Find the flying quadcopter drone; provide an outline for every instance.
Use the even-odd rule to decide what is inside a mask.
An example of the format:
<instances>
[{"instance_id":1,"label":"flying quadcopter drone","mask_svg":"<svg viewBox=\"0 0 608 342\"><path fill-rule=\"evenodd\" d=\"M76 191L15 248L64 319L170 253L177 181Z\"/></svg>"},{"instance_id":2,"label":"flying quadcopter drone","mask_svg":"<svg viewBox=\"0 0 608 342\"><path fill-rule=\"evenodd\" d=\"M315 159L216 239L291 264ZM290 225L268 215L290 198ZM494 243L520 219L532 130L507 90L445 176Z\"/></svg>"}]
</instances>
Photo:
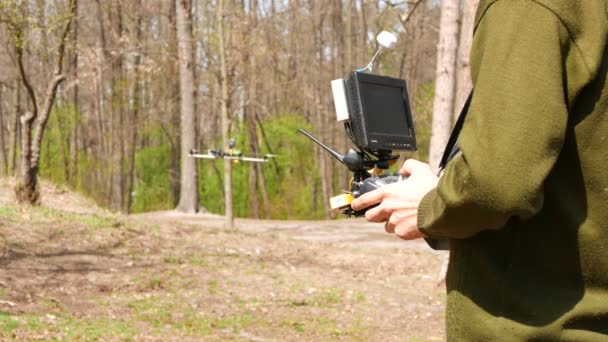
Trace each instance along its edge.
<instances>
[{"instance_id":1,"label":"flying quadcopter drone","mask_svg":"<svg viewBox=\"0 0 608 342\"><path fill-rule=\"evenodd\" d=\"M189 156L193 158L202 159L208 159L213 160L221 158L227 160L231 160L235 163L244 162L252 162L263 163L268 162L271 158L275 158L277 156L273 154L266 154L261 157L251 157L243 156L242 151L236 150L236 143L235 139L230 139L228 143L228 151L224 151L220 148L213 150L208 150L206 154L201 154L195 149L191 149Z\"/></svg>"}]
</instances>

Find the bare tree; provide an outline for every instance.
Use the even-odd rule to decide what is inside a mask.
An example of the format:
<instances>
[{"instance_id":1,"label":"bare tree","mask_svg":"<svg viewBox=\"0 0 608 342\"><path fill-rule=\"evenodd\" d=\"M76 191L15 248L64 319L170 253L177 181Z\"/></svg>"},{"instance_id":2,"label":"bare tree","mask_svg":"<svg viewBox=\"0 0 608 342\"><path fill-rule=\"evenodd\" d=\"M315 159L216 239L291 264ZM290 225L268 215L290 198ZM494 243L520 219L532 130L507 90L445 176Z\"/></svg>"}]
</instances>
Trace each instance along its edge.
<instances>
[{"instance_id":1,"label":"bare tree","mask_svg":"<svg viewBox=\"0 0 608 342\"><path fill-rule=\"evenodd\" d=\"M460 38L458 44L458 61L456 77L457 84L456 89L455 107L454 118L456 120L459 114L459 109L463 106L467 96L471 90L472 86L470 71L470 50L472 42L475 13L479 0L462 0L462 11L460 29ZM436 279L440 282L445 280L447 273L449 261L449 254L447 253L442 255L441 266Z\"/></svg>"},{"instance_id":2,"label":"bare tree","mask_svg":"<svg viewBox=\"0 0 608 342\"><path fill-rule=\"evenodd\" d=\"M21 115L21 89L20 82L16 80L15 85L15 113L13 117L14 121L13 122L12 128L10 161L11 167L11 175L16 175L17 165L17 158L19 146L20 134L20 121L19 119Z\"/></svg>"},{"instance_id":3,"label":"bare tree","mask_svg":"<svg viewBox=\"0 0 608 342\"><path fill-rule=\"evenodd\" d=\"M128 176L126 184L126 193L127 199L123 212L130 213L133 201L133 197L135 165L135 157L137 149L138 131L138 121L141 114L142 101L141 68L143 57L142 44L144 25L141 13L138 13L135 25L136 36L135 43L136 45L135 50L137 51L134 63L133 88L131 94L132 97L130 101L131 105L131 115L129 124L130 130L130 136L128 168ZM137 0L136 7L140 9L142 0Z\"/></svg>"},{"instance_id":4,"label":"bare tree","mask_svg":"<svg viewBox=\"0 0 608 342\"><path fill-rule=\"evenodd\" d=\"M114 33L118 38L115 46L112 46L114 52L111 59L111 104L109 113L110 115L110 149L112 158L112 162L109 166L109 172L110 176L108 196L108 203L111 208L117 211L123 211L125 200L125 114L125 88L126 52L124 48L124 43L126 35L123 14L123 4L119 1L112 1L110 3L114 9L109 11L110 17L109 22Z\"/></svg>"},{"instance_id":5,"label":"bare tree","mask_svg":"<svg viewBox=\"0 0 608 342\"><path fill-rule=\"evenodd\" d=\"M459 109L463 106L467 96L471 89L472 85L470 66L470 50L472 42L475 14L479 1L480 0L462 0L463 2L462 16L460 32L457 75L457 83L454 115L459 115Z\"/></svg>"},{"instance_id":6,"label":"bare tree","mask_svg":"<svg viewBox=\"0 0 608 342\"><path fill-rule=\"evenodd\" d=\"M192 19L191 12L192 4L191 0L176 0L177 20L177 31L179 63L180 85L181 137L181 176L180 199L176 209L185 212L194 213L198 211L199 204L198 189L198 176L196 160L189 157L190 150L195 147L196 141L196 124L194 108L195 99L194 73L192 43L193 45L192 32Z\"/></svg>"},{"instance_id":7,"label":"bare tree","mask_svg":"<svg viewBox=\"0 0 608 342\"><path fill-rule=\"evenodd\" d=\"M230 121L228 109L230 99L228 89L228 77L226 57L226 49L224 33L224 4L223 0L218 0L217 9L217 31L219 43L220 73L221 100L221 116L223 147L226 152L232 147L228 146L230 138ZM223 163L224 169L224 183L225 223L226 228L232 229L234 226L233 199L232 194L232 161L224 159Z\"/></svg>"},{"instance_id":8,"label":"bare tree","mask_svg":"<svg viewBox=\"0 0 608 342\"><path fill-rule=\"evenodd\" d=\"M41 146L46 127L60 83L67 77L63 74L63 62L67 37L73 20L76 14L76 0L70 0L65 11L66 17L63 24L58 43L54 69L51 80L47 86L41 107L39 102L40 97L31 81L25 67L26 39L24 32L27 18L20 14L17 2L9 2L2 5L1 20L7 27L12 36L12 46L15 51L17 65L22 84L26 88L31 108L21 116L22 131L21 148L21 181L15 188L18 201L21 203L38 204L40 199L40 195L38 187L38 180Z\"/></svg>"},{"instance_id":9,"label":"bare tree","mask_svg":"<svg viewBox=\"0 0 608 342\"><path fill-rule=\"evenodd\" d=\"M69 153L70 157L70 162L68 168L68 180L74 187L78 172L78 143L79 139L78 135L80 126L79 123L79 99L78 60L79 53L78 52L78 28L79 24L78 17L78 3L76 3L73 34L72 43L73 41L71 64L74 79L73 100L73 104L74 106L72 119L73 123L72 131L70 135L70 149Z\"/></svg>"},{"instance_id":10,"label":"bare tree","mask_svg":"<svg viewBox=\"0 0 608 342\"><path fill-rule=\"evenodd\" d=\"M1 173L5 175L8 174L8 161L6 145L5 138L5 127L3 107L3 100L2 102L3 94L3 86L4 85L0 84L0 150L2 165L2 171Z\"/></svg>"},{"instance_id":11,"label":"bare tree","mask_svg":"<svg viewBox=\"0 0 608 342\"><path fill-rule=\"evenodd\" d=\"M440 27L437 57L435 95L433 109L432 132L430 145L429 162L433 168L437 168L440 159L444 148L447 143L451 131L456 79L456 62L459 26L458 24L459 14L459 0L442 0L441 5Z\"/></svg>"}]
</instances>

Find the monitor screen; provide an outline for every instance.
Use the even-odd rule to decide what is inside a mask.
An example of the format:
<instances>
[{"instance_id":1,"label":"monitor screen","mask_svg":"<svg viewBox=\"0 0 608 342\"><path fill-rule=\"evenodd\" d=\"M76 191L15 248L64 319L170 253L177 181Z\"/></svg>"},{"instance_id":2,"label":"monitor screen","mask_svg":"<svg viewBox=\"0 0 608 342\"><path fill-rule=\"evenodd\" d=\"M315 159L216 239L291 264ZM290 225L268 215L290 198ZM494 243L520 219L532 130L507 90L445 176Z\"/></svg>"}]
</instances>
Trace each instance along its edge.
<instances>
[{"instance_id":1,"label":"monitor screen","mask_svg":"<svg viewBox=\"0 0 608 342\"><path fill-rule=\"evenodd\" d=\"M407 136L411 136L405 97L403 87L391 85L387 85L369 82L361 82L359 85L361 99L364 110L367 131L369 134L400 137Z\"/></svg>"},{"instance_id":2,"label":"monitor screen","mask_svg":"<svg viewBox=\"0 0 608 342\"><path fill-rule=\"evenodd\" d=\"M348 123L353 141L359 148L373 150L395 150L412 151L416 150L416 142L414 126L410 110L405 80L378 75L353 72L346 82L348 107L350 115Z\"/></svg>"}]
</instances>

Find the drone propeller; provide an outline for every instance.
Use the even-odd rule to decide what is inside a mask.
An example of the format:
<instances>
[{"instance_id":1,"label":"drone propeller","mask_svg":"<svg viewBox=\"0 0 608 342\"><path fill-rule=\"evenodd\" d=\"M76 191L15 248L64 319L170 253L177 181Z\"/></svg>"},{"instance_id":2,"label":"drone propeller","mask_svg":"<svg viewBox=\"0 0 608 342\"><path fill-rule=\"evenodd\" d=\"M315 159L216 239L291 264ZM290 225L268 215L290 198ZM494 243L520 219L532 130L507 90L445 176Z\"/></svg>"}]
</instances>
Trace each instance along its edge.
<instances>
[{"instance_id":1,"label":"drone propeller","mask_svg":"<svg viewBox=\"0 0 608 342\"><path fill-rule=\"evenodd\" d=\"M214 160L220 158L233 161L235 163L242 162L258 162L262 163L267 162L272 158L278 157L278 155L272 154L267 154L262 157L255 157L243 156L243 153L240 151L235 151L228 153L226 153L220 150L208 150L206 154L202 154L198 153L196 149L191 149L189 155L190 157L198 159L207 159Z\"/></svg>"}]
</instances>

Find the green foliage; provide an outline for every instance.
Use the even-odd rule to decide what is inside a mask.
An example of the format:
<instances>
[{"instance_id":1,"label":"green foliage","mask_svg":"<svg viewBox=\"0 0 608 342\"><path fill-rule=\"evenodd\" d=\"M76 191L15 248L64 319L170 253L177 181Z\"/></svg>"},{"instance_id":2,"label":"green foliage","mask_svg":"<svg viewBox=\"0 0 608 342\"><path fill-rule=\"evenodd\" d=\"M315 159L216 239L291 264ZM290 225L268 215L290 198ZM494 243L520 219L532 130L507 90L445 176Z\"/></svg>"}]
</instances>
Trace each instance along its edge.
<instances>
[{"instance_id":1,"label":"green foliage","mask_svg":"<svg viewBox=\"0 0 608 342\"><path fill-rule=\"evenodd\" d=\"M279 156L262 165L268 195L271 218L276 219L307 219L324 217L324 208L320 198L314 197L314 186L319 183L320 177L315 165L314 146L309 140L298 132L298 128L310 128L303 117L293 114L285 114L263 123L265 136L269 139L265 144L261 143L262 154L273 152ZM208 210L215 213L223 213L223 160L201 161L199 165L199 183L202 205ZM249 204L252 196L257 196L261 207L263 204L260 189L253 194L249 194L249 181L250 163L234 163L232 170L234 212L236 216L246 217L250 215ZM245 127L240 127L234 135L238 143L238 147L245 155L250 155L249 146ZM258 126L258 136L263 136ZM217 146L221 146L221 141L217 141Z\"/></svg>"},{"instance_id":2,"label":"green foliage","mask_svg":"<svg viewBox=\"0 0 608 342\"><path fill-rule=\"evenodd\" d=\"M13 46L17 49L23 49L25 44L23 37L23 28L26 23L26 19L21 12L19 7L17 1L13 0L4 0L0 2L0 24L5 24L8 30L11 35Z\"/></svg>"},{"instance_id":3,"label":"green foliage","mask_svg":"<svg viewBox=\"0 0 608 342\"><path fill-rule=\"evenodd\" d=\"M199 161L199 191L202 205L211 212L218 213L224 213L223 171L224 159L218 159L216 160L203 160ZM232 163L233 210L236 216L243 217L248 215L248 196L249 163ZM241 126L231 135L237 142L236 149L242 152L246 155L250 154L246 132L246 127ZM221 140L217 140L214 146L208 146L208 149L221 149L223 144Z\"/></svg>"},{"instance_id":4,"label":"green foliage","mask_svg":"<svg viewBox=\"0 0 608 342\"><path fill-rule=\"evenodd\" d=\"M72 132L80 117L80 113L76 113L76 108L72 105L67 104L63 105L55 105L49 117L42 144L40 163L40 176L48 179L57 184L66 185L68 178L67 172L70 159L70 141Z\"/></svg>"},{"instance_id":5,"label":"green foliage","mask_svg":"<svg viewBox=\"0 0 608 342\"><path fill-rule=\"evenodd\" d=\"M0 25L5 25L11 35L13 47L21 50L25 49L36 48L39 42L33 38L40 32L44 32L45 35L53 35L62 29L68 20L72 19L72 14L67 5L60 12L48 14L52 12L46 12L45 22L41 22L39 17L35 15L31 15L27 16L21 1L13 0L2 0L0 3ZM30 38L26 38L25 31L30 31ZM41 54L48 54L48 51L42 51Z\"/></svg>"},{"instance_id":6,"label":"green foliage","mask_svg":"<svg viewBox=\"0 0 608 342\"><path fill-rule=\"evenodd\" d=\"M66 186L70 185L76 190L102 204L106 204L107 196L106 187L101 185L102 179L95 177L109 174L110 163L98 161L89 149L80 149L76 155L77 161L72 160L73 156L70 151L74 129L82 119L82 115L72 104L61 103L54 106L48 120L41 147L40 168L39 173L40 177L47 179L59 186ZM75 164L77 168L77 172L70 170ZM96 140L94 144L100 144Z\"/></svg>"},{"instance_id":7,"label":"green foliage","mask_svg":"<svg viewBox=\"0 0 608 342\"><path fill-rule=\"evenodd\" d=\"M320 174L314 153L315 145L298 132L298 128L312 129L303 117L290 112L262 122L264 129L263 135L260 127L256 127L262 154L273 153L279 156L262 165L270 214L272 219L319 219L325 217L326 206L320 192ZM164 137L164 133L159 125L142 125L140 135L152 142L151 146L138 149L135 156L135 172L133 190L132 212L141 212L173 209L173 199L171 188L171 147ZM70 137L74 126L80 118L74 107L67 105L56 105L50 118L43 143L40 172L42 176L60 185L67 185L69 176L65 169L70 162ZM224 210L223 179L223 160L199 160L199 190L201 205L213 213L222 214ZM412 102L419 151L408 156L427 161L432 112L433 82L419 86L413 97ZM234 214L238 217L248 217L252 215L250 203L256 197L260 210L260 216L264 215L264 206L261 189L249 193L249 173L253 170L250 163L234 163L232 169ZM103 186L96 186L90 178L94 174L108 174L109 163L100 163L82 150L78 155L78 171L70 182L75 188L103 204L108 198ZM245 126L241 123L232 135L237 141L237 148L246 155L252 155ZM222 140L217 140L214 145L204 147L211 149L222 146Z\"/></svg>"},{"instance_id":8,"label":"green foliage","mask_svg":"<svg viewBox=\"0 0 608 342\"><path fill-rule=\"evenodd\" d=\"M135 182L133 190L133 203L132 212L139 212L171 209L173 205L171 194L170 172L171 164L170 147L167 143L159 146L146 148L138 151L135 158Z\"/></svg>"},{"instance_id":9,"label":"green foliage","mask_svg":"<svg viewBox=\"0 0 608 342\"><path fill-rule=\"evenodd\" d=\"M303 117L291 114L282 116L268 122L264 126L269 145L273 146L274 152L280 156L276 158L277 168L267 167L265 174L267 181L272 217L279 219L293 218L297 219L310 218L319 218L324 217L324 207L321 203L322 199L314 196L314 186L320 182L320 175L317 168L314 156L314 145L308 139L298 132L298 128L304 128L310 130L310 125L306 123Z\"/></svg>"},{"instance_id":10,"label":"green foliage","mask_svg":"<svg viewBox=\"0 0 608 342\"><path fill-rule=\"evenodd\" d=\"M224 209L223 180L223 160L203 160L198 162L199 168L199 181L198 183L199 187L200 201L203 207L210 212L219 214L223 213ZM233 178L233 194L238 194L240 187L238 187L238 183ZM235 205L235 215L240 216L240 210L236 209L239 205L239 201L232 198ZM234 167L233 169L233 176L234 174Z\"/></svg>"},{"instance_id":11,"label":"green foliage","mask_svg":"<svg viewBox=\"0 0 608 342\"><path fill-rule=\"evenodd\" d=\"M412 157L423 161L428 161L429 149L431 134L432 122L433 100L434 96L435 82L429 82L418 87L413 97L412 102L413 117L416 131L416 135L418 150Z\"/></svg>"}]
</instances>

